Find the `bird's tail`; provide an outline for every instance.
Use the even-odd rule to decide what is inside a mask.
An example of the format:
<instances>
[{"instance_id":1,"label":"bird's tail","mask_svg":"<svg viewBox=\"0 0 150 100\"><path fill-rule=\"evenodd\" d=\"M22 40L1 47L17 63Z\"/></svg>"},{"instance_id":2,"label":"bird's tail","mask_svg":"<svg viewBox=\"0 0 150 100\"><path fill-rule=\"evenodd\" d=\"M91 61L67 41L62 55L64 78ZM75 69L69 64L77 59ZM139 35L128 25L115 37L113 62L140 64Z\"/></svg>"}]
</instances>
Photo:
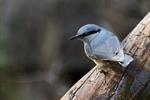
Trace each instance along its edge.
<instances>
[{"instance_id":1,"label":"bird's tail","mask_svg":"<svg viewBox=\"0 0 150 100\"><path fill-rule=\"evenodd\" d=\"M118 63L120 64L124 67L127 67L133 60L134 59L130 56L126 54L124 56L124 60L121 62Z\"/></svg>"}]
</instances>

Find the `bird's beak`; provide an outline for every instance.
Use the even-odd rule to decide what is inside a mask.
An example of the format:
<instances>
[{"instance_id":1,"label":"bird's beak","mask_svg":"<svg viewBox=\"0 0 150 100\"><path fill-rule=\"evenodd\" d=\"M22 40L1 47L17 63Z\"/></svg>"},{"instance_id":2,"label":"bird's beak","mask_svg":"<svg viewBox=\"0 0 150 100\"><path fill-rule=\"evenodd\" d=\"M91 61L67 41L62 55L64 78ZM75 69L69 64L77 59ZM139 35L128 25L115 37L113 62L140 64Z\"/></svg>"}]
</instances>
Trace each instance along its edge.
<instances>
[{"instance_id":1,"label":"bird's beak","mask_svg":"<svg viewBox=\"0 0 150 100\"><path fill-rule=\"evenodd\" d=\"M70 40L74 40L79 38L79 35L74 35L76 36L73 36L69 38Z\"/></svg>"}]
</instances>

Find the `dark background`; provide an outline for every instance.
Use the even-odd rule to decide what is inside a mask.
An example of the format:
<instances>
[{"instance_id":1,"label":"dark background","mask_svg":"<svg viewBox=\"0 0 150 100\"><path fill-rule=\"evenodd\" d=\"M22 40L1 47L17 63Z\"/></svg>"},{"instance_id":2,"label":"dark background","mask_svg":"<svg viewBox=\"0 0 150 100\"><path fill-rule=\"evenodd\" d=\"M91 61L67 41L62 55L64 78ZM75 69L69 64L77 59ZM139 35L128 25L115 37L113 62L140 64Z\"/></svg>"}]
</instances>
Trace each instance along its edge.
<instances>
[{"instance_id":1,"label":"dark background","mask_svg":"<svg viewBox=\"0 0 150 100\"><path fill-rule=\"evenodd\" d=\"M69 41L68 38L73 35L75 35L78 29L83 25L89 23L94 23L104 27L111 31L115 32L119 37L122 41L124 38L150 10L150 0L95 0L0 0L0 100L57 100L64 95L67 90L78 80L90 70L95 64L85 56L82 43L79 41Z\"/></svg>"}]
</instances>

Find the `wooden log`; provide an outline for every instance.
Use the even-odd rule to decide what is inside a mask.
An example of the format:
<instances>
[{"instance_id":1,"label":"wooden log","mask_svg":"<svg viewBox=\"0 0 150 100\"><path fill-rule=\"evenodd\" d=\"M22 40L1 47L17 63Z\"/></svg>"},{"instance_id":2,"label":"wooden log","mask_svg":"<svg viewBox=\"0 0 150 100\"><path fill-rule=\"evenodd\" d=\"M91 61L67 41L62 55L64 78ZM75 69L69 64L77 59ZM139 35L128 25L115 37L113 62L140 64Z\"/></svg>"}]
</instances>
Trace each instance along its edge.
<instances>
[{"instance_id":1,"label":"wooden log","mask_svg":"<svg viewBox=\"0 0 150 100\"><path fill-rule=\"evenodd\" d=\"M134 61L125 69L123 69L117 64L113 62L103 62L102 65L96 66L82 78L60 99L63 100L149 100L150 98L150 13L148 13L144 18L133 30L124 40L123 43L126 54L127 53L134 57ZM125 72L125 74L122 73Z\"/></svg>"}]
</instances>

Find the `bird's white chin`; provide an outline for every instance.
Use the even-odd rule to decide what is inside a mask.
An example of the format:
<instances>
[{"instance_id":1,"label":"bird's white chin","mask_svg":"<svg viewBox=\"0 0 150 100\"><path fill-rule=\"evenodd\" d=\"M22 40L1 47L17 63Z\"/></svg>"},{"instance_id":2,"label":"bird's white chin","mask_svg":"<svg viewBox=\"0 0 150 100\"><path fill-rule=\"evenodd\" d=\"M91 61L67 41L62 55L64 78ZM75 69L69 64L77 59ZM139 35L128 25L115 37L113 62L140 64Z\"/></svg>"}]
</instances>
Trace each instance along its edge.
<instances>
[{"instance_id":1,"label":"bird's white chin","mask_svg":"<svg viewBox=\"0 0 150 100\"><path fill-rule=\"evenodd\" d=\"M98 34L94 34L87 36L81 39L83 40L81 41L88 42L94 39L97 35Z\"/></svg>"}]
</instances>

